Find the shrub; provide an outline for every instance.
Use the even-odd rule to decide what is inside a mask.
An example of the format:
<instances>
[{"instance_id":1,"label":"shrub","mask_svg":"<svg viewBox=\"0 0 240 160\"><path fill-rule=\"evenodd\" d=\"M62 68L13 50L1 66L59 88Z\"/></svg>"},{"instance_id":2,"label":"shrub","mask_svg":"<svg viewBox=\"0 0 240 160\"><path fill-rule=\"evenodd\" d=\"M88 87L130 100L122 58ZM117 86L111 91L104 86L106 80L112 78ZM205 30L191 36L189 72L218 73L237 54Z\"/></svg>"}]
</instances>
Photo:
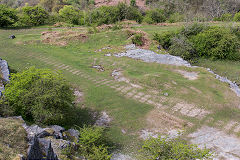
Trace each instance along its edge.
<instances>
[{"instance_id":1,"label":"shrub","mask_svg":"<svg viewBox=\"0 0 240 160\"><path fill-rule=\"evenodd\" d=\"M152 18L148 15L146 15L143 20L143 22L150 24L154 24L154 22Z\"/></svg>"},{"instance_id":2,"label":"shrub","mask_svg":"<svg viewBox=\"0 0 240 160\"><path fill-rule=\"evenodd\" d=\"M128 9L128 11L126 15L126 19L130 20L134 20L139 23L141 23L143 19L142 13L138 10L138 8L130 6Z\"/></svg>"},{"instance_id":3,"label":"shrub","mask_svg":"<svg viewBox=\"0 0 240 160\"><path fill-rule=\"evenodd\" d=\"M232 21L233 19L233 18L232 14L228 13L226 13L224 14L220 17L221 22L222 21Z\"/></svg>"},{"instance_id":4,"label":"shrub","mask_svg":"<svg viewBox=\"0 0 240 160\"><path fill-rule=\"evenodd\" d=\"M131 0L130 2L130 6L135 7L136 5L136 0Z\"/></svg>"},{"instance_id":5,"label":"shrub","mask_svg":"<svg viewBox=\"0 0 240 160\"><path fill-rule=\"evenodd\" d=\"M60 8L59 13L60 17L62 17L64 22L65 22L78 25L78 24L82 24L80 22L81 17L80 13L76 10L75 10L73 6L70 6L66 5L61 9Z\"/></svg>"},{"instance_id":6,"label":"shrub","mask_svg":"<svg viewBox=\"0 0 240 160\"><path fill-rule=\"evenodd\" d=\"M20 20L23 24L31 26L35 26L39 25L44 24L46 20L47 20L49 15L48 14L42 7L38 6L30 7L32 6L26 6L21 9L22 13L20 16Z\"/></svg>"},{"instance_id":7,"label":"shrub","mask_svg":"<svg viewBox=\"0 0 240 160\"><path fill-rule=\"evenodd\" d=\"M5 27L9 26L13 24L17 21L17 16L15 10L8 7L4 5L1 5L0 3L0 27Z\"/></svg>"},{"instance_id":8,"label":"shrub","mask_svg":"<svg viewBox=\"0 0 240 160\"><path fill-rule=\"evenodd\" d=\"M182 22L184 20L184 16L178 13L174 13L170 15L168 19L169 22L171 23Z\"/></svg>"},{"instance_id":9,"label":"shrub","mask_svg":"<svg viewBox=\"0 0 240 160\"><path fill-rule=\"evenodd\" d=\"M213 155L211 155L209 150L205 149L200 149L198 148L194 145L189 145L184 141L179 138L172 139L160 137L156 138L151 138L145 141L140 152L143 153L143 157L144 159L165 160L174 159L185 160L198 159L209 158Z\"/></svg>"},{"instance_id":10,"label":"shrub","mask_svg":"<svg viewBox=\"0 0 240 160\"><path fill-rule=\"evenodd\" d=\"M231 33L229 29L217 27L213 27L209 29L202 32L195 36L190 40L194 43L194 47L200 56L205 57L210 57L216 59L235 59L240 56L238 50L239 46L238 39L235 35Z\"/></svg>"},{"instance_id":11,"label":"shrub","mask_svg":"<svg viewBox=\"0 0 240 160\"><path fill-rule=\"evenodd\" d=\"M184 27L181 31L180 33L185 36L188 37L196 35L201 32L209 28L208 26L203 24L197 23L192 23L194 24L189 24L185 26Z\"/></svg>"},{"instance_id":12,"label":"shrub","mask_svg":"<svg viewBox=\"0 0 240 160\"><path fill-rule=\"evenodd\" d=\"M68 84L60 73L53 73L52 71L45 69L37 69L34 66L20 73L12 74L10 79L11 83L7 84L4 92L5 100L9 105L13 107L16 115L21 115L24 119L29 121L33 121L37 123L50 124L61 124L66 120L68 111L72 107L72 103L74 99L73 93Z\"/></svg>"},{"instance_id":13,"label":"shrub","mask_svg":"<svg viewBox=\"0 0 240 160\"><path fill-rule=\"evenodd\" d=\"M169 48L169 53L176 56L179 56L186 60L192 60L197 57L197 55L195 49L194 50L192 43L191 45L191 41L190 43L187 38L183 36L176 36L171 39L171 44L172 44Z\"/></svg>"},{"instance_id":14,"label":"shrub","mask_svg":"<svg viewBox=\"0 0 240 160\"><path fill-rule=\"evenodd\" d=\"M95 160L110 160L111 156L109 153L106 140L104 136L104 128L95 126L91 127L88 127L84 126L84 127L79 129L80 134L79 136L79 140L77 143L79 146L79 151L82 155L88 159Z\"/></svg>"},{"instance_id":15,"label":"shrub","mask_svg":"<svg viewBox=\"0 0 240 160\"><path fill-rule=\"evenodd\" d=\"M145 22L149 23L147 22L153 23L151 22L158 23L165 22L166 20L166 18L163 10L159 9L155 9L153 10L149 10L146 12L146 16L147 18L145 20Z\"/></svg>"},{"instance_id":16,"label":"shrub","mask_svg":"<svg viewBox=\"0 0 240 160\"><path fill-rule=\"evenodd\" d=\"M132 38L132 43L138 46L142 46L144 44L143 39L143 34L139 33L135 34Z\"/></svg>"},{"instance_id":17,"label":"shrub","mask_svg":"<svg viewBox=\"0 0 240 160\"><path fill-rule=\"evenodd\" d=\"M164 49L168 49L171 45L171 39L177 35L177 34L176 32L172 32L168 31L169 32L158 33L160 34L156 33L155 32L154 37L153 39L157 41Z\"/></svg>"},{"instance_id":18,"label":"shrub","mask_svg":"<svg viewBox=\"0 0 240 160\"><path fill-rule=\"evenodd\" d=\"M239 12L237 13L236 13L233 19L233 20L237 22L240 21L240 12Z\"/></svg>"}]
</instances>

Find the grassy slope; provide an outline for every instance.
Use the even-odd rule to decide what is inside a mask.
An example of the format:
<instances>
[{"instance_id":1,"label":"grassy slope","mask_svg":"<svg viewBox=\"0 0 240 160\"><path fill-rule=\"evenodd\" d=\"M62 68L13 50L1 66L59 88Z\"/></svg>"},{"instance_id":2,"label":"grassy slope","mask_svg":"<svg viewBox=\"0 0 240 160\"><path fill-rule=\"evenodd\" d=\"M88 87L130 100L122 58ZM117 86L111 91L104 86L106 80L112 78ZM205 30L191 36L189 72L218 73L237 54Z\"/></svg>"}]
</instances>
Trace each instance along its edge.
<instances>
[{"instance_id":1,"label":"grassy slope","mask_svg":"<svg viewBox=\"0 0 240 160\"><path fill-rule=\"evenodd\" d=\"M196 125L192 128L186 128L187 132L197 128L198 126L207 123L204 121L213 116L214 120L208 125L216 125L217 121L221 119L225 122L231 119L239 120L239 109L235 109L239 103L239 99L235 95L228 87L227 85L220 82L204 69L198 68L188 69L190 68L163 65L152 63L146 63L127 58L120 58L103 56L106 52L111 52L115 53L123 50L123 46L129 42L126 35L120 31L101 32L95 35L89 35L88 41L84 43L78 42L72 43L66 47L52 46L42 44L33 40L40 40L40 33L45 29L39 29L35 30L0 30L0 47L1 49L0 54L1 58L6 59L12 68L18 71L34 65L40 68L50 68L54 69L53 66L44 63L36 58L28 58L29 53L37 56L42 55L56 61L66 64L82 71L93 77L100 77L109 79L113 79L109 76L114 69L121 69L126 77L133 83L143 86L142 92L147 93L151 90L159 91L159 97L165 99L164 105L169 106L164 111ZM134 100L126 98L107 86L97 87L91 82L78 76L72 74L64 70L63 72L66 78L81 89L85 93L84 101L84 105L88 108L101 111L106 110L113 119L109 132L109 136L111 140L123 146L128 151L132 151L128 148L137 143L138 132L142 129L149 127L145 119L152 110L154 110L153 106L138 102ZM193 104L198 107L211 111L210 115L201 120L187 117L179 114L171 112L171 107L182 100L186 103ZM194 81L189 81L174 70L181 70L194 71L199 73L199 79ZM145 25L138 27L151 34L155 31L160 32L164 30L176 30L179 26L175 27L145 26ZM90 67L94 63L103 65L106 72L98 72ZM112 50L99 52L95 53L94 51L107 46L111 46ZM12 40L8 39L9 34L15 34L18 39ZM166 98L161 94L166 92L170 95ZM127 134L122 134L121 129L127 130ZM18 42L25 42L21 44L15 44ZM79 121L77 125L83 125ZM35 41L30 44L29 41Z\"/></svg>"},{"instance_id":2,"label":"grassy slope","mask_svg":"<svg viewBox=\"0 0 240 160\"><path fill-rule=\"evenodd\" d=\"M15 158L18 154L22 154L22 155L26 156L27 146L28 148L27 139L27 134L25 130L22 126L22 121L17 119L7 118L1 118L0 121L0 159L5 160L11 160Z\"/></svg>"}]
</instances>

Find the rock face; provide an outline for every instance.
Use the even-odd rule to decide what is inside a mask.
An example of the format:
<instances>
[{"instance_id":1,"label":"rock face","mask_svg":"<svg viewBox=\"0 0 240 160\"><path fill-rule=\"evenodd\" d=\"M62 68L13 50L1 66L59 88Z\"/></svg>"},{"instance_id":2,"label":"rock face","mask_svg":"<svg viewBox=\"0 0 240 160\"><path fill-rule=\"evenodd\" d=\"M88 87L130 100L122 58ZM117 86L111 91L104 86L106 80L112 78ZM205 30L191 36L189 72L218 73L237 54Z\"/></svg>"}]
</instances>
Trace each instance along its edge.
<instances>
[{"instance_id":1,"label":"rock face","mask_svg":"<svg viewBox=\"0 0 240 160\"><path fill-rule=\"evenodd\" d=\"M0 71L2 75L0 81L1 81L0 84L0 95L2 95L2 91L4 90L4 86L3 84L7 82L9 82L9 71L8 64L6 60L2 60L0 57L0 67L1 71Z\"/></svg>"},{"instance_id":2,"label":"rock face","mask_svg":"<svg viewBox=\"0 0 240 160\"><path fill-rule=\"evenodd\" d=\"M34 137L30 143L31 143L30 147L29 148L27 156L27 160L43 159L43 157L40 146L39 141L37 137L38 136L34 136Z\"/></svg>"},{"instance_id":3,"label":"rock face","mask_svg":"<svg viewBox=\"0 0 240 160\"><path fill-rule=\"evenodd\" d=\"M117 57L121 57L125 56L131 58L138 59L142 60L146 62L154 62L162 64L174 65L179 66L185 66L189 67L192 65L186 61L179 57L174 56L167 54L158 54L152 51L143 49L130 49L125 52L114 55ZM128 46L127 49L132 47Z\"/></svg>"},{"instance_id":4,"label":"rock face","mask_svg":"<svg viewBox=\"0 0 240 160\"><path fill-rule=\"evenodd\" d=\"M74 140L78 139L79 135L78 131L73 129L69 129L67 132L63 127L56 125L50 126L46 128L42 128L37 125L34 125L28 126L24 123L23 126L26 131L28 135L29 143L30 141L29 146L27 159L30 160L42 159L51 160L58 160L58 155L61 154L61 151L69 146L73 145L74 146L76 144L66 139L73 139L74 136ZM45 157L47 158L42 158Z\"/></svg>"}]
</instances>

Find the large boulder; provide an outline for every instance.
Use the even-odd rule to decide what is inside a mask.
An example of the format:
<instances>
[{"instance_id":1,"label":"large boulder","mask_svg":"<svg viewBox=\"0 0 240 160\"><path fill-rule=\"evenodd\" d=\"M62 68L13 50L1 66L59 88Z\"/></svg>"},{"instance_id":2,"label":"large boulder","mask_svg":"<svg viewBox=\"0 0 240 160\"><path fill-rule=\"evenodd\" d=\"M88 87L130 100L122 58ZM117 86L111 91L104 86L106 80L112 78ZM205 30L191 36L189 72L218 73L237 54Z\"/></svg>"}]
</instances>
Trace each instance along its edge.
<instances>
[{"instance_id":1,"label":"large boulder","mask_svg":"<svg viewBox=\"0 0 240 160\"><path fill-rule=\"evenodd\" d=\"M57 125L53 125L49 127L54 130L54 135L53 136L57 139L63 139L63 134L62 133L66 130L62 127Z\"/></svg>"}]
</instances>

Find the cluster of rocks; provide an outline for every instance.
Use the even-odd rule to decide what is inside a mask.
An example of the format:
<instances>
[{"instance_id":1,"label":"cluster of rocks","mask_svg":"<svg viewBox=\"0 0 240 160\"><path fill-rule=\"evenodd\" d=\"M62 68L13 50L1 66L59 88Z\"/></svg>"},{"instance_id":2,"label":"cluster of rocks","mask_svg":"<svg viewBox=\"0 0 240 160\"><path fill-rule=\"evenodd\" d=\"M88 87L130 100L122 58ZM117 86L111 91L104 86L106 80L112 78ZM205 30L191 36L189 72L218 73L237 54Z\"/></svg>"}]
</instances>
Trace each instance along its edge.
<instances>
[{"instance_id":1,"label":"cluster of rocks","mask_svg":"<svg viewBox=\"0 0 240 160\"><path fill-rule=\"evenodd\" d=\"M4 91L4 83L8 83L9 82L9 78L10 72L8 66L8 64L6 60L2 60L0 57L0 66L1 70L0 72L1 72L0 87L0 97L2 94L3 89Z\"/></svg>"},{"instance_id":2,"label":"cluster of rocks","mask_svg":"<svg viewBox=\"0 0 240 160\"><path fill-rule=\"evenodd\" d=\"M58 160L60 155L61 155L63 149L64 149L71 146L75 147L77 145L73 142L77 142L79 135L80 134L78 130L72 129L66 130L62 127L57 125L53 125L46 128L42 128L37 125L33 125L29 126L24 123L23 126L27 133L28 138L29 146L27 154L27 160L34 160L38 159L45 160ZM18 118L22 120L22 119L23 118L19 117ZM22 160L26 160L23 157Z\"/></svg>"},{"instance_id":3,"label":"cluster of rocks","mask_svg":"<svg viewBox=\"0 0 240 160\"><path fill-rule=\"evenodd\" d=\"M103 66L99 65L93 65L92 68L94 68L101 72L104 72L105 70Z\"/></svg>"},{"instance_id":4,"label":"cluster of rocks","mask_svg":"<svg viewBox=\"0 0 240 160\"><path fill-rule=\"evenodd\" d=\"M119 53L114 56L119 57L123 57L123 56L135 59L139 59L144 61L147 62L154 62L162 64L172 65L181 66L185 66L189 67L192 65L186 61L179 57L174 56L167 54L158 54L152 51L143 49L131 49L135 46L126 46L127 51L122 53Z\"/></svg>"}]
</instances>

